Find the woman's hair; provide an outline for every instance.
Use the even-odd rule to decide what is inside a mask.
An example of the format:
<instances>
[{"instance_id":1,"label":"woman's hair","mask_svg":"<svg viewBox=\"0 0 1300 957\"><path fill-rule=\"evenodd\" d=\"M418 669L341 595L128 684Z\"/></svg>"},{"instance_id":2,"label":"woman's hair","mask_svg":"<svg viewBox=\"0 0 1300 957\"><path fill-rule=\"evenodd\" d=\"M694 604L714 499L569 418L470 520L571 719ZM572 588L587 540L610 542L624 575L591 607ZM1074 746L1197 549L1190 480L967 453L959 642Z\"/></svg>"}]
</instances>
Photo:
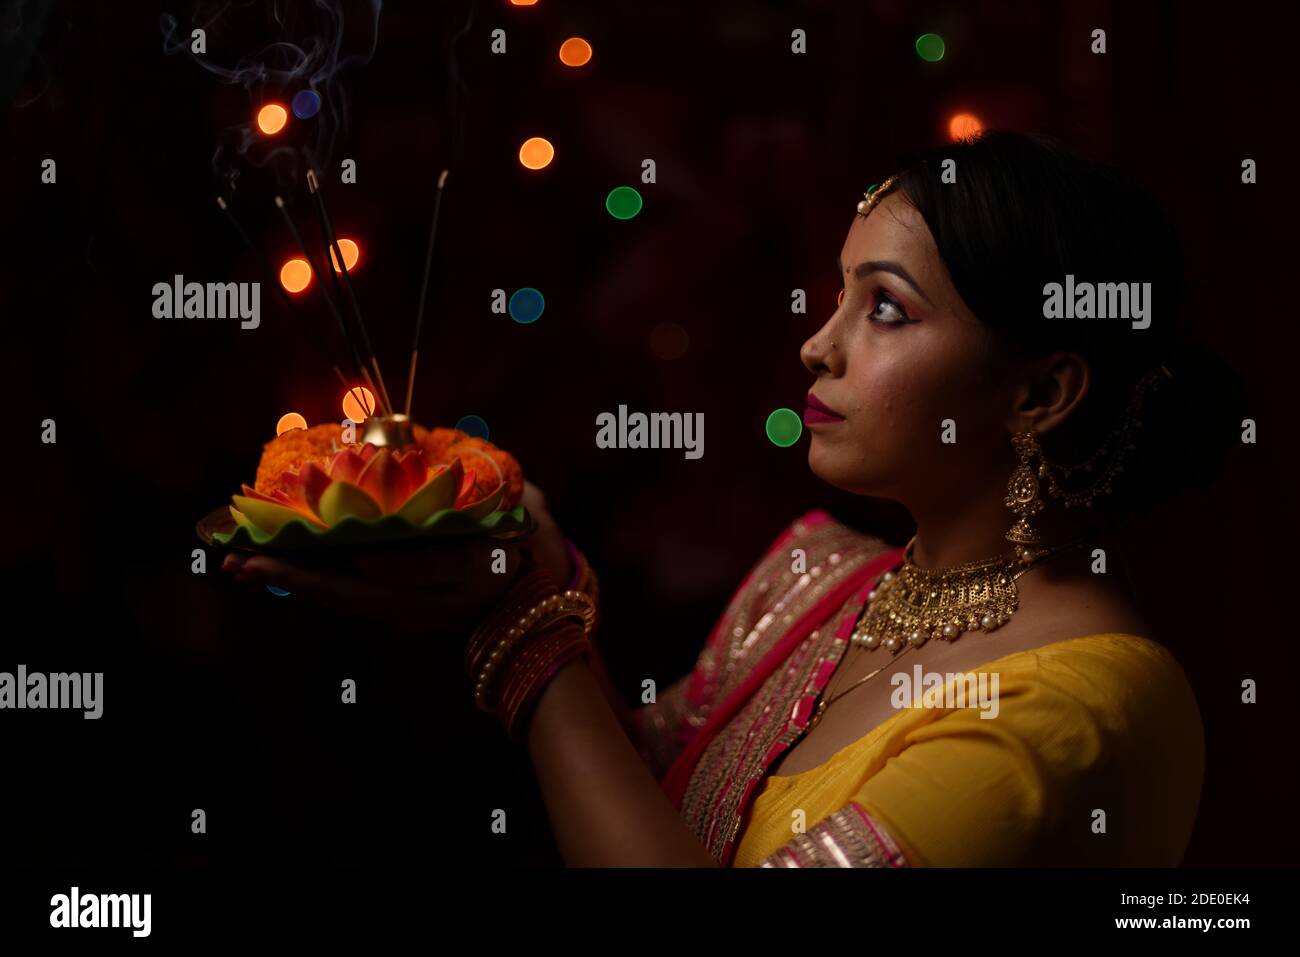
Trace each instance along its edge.
<instances>
[{"instance_id":1,"label":"woman's hair","mask_svg":"<svg viewBox=\"0 0 1300 957\"><path fill-rule=\"evenodd\" d=\"M1050 460L1068 466L1088 457L1119 424L1139 379L1162 365L1173 375L1148 391L1138 413L1140 422L1111 493L1096 498L1098 511L1141 511L1214 480L1237 439L1246 406L1244 385L1237 373L1189 339L1182 315L1184 283L1181 247L1162 210L1145 190L1110 167L1089 160L1051 138L1004 132L988 132L914 158L899 174L896 187L926 222L956 290L990 334L991 349L1008 359L1029 358L1060 350L1078 352L1088 361L1092 372L1090 392L1064 425L1041 439ZM1045 313L1047 283L1060 284L1064 303L1067 274L1075 283L1151 284L1142 301L1149 327L1137 329L1129 318L1048 318ZM1065 486L1087 485L1087 474Z\"/></svg>"}]
</instances>

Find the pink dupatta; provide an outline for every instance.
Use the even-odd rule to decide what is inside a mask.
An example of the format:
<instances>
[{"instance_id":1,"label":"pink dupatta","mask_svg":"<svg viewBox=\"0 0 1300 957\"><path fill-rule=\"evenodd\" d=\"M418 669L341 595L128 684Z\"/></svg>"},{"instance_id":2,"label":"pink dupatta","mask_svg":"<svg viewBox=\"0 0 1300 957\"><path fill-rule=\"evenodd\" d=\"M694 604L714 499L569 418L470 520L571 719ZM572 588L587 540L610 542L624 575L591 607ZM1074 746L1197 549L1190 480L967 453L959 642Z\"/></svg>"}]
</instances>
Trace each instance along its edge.
<instances>
[{"instance_id":1,"label":"pink dupatta","mask_svg":"<svg viewBox=\"0 0 1300 957\"><path fill-rule=\"evenodd\" d=\"M779 693L795 695L793 708L786 708L782 727L765 729L763 739L772 741L757 763L750 759L749 766L758 772L767 769L806 725L818 695L837 666L867 592L879 576L902 561L903 548L891 548L866 558L808 608L746 674L734 689L710 709L706 720L693 734L666 773L660 785L680 810L702 757L718 737L739 716L751 699L806 641L841 608L847 608L833 635L833 649L811 664L808 680ZM744 580L729 606L729 613L721 616L709 638L709 647L717 648L720 640L726 640L723 631L734 622L730 613L751 590L759 565ZM737 823L755 793L758 777L750 772L744 781L727 782L724 791L736 783L744 788L737 811L735 794L731 795L726 815L719 809L719 817L734 818ZM733 838L711 840L716 857L721 852L721 863L727 863L735 846ZM781 535L766 553L765 558L788 545L797 537L793 527ZM834 520L819 510L803 518L804 528L814 528ZM782 698L779 703L787 706L790 700Z\"/></svg>"}]
</instances>

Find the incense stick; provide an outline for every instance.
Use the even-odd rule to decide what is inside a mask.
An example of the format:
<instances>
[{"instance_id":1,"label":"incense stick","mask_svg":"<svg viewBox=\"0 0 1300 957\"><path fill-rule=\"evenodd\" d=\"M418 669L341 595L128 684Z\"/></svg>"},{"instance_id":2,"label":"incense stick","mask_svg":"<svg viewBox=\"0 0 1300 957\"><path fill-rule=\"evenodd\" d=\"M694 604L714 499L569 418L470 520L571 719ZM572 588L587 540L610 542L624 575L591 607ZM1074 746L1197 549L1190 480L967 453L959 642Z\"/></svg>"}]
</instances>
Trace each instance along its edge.
<instances>
[{"instance_id":1,"label":"incense stick","mask_svg":"<svg viewBox=\"0 0 1300 957\"><path fill-rule=\"evenodd\" d=\"M321 296L324 300L352 354L355 371L372 385L372 392L378 401L378 390L373 388L374 384L370 379L351 335L347 328L342 314L327 291L314 258L308 252L304 241L287 209L282 196L276 195L274 201L286 223L302 255L307 262L320 289ZM374 411L363 401L358 400L362 410L371 415Z\"/></svg>"},{"instance_id":2,"label":"incense stick","mask_svg":"<svg viewBox=\"0 0 1300 957\"><path fill-rule=\"evenodd\" d=\"M333 256L336 260L337 269L342 275L342 284L357 325L361 333L363 345L368 355L383 396L383 402L390 415L394 410L384 380L363 319L342 251L337 242L323 199L316 172L312 169L308 169L307 174L308 187L315 204L328 250L332 250ZM327 266L331 257L327 254Z\"/></svg>"},{"instance_id":3,"label":"incense stick","mask_svg":"<svg viewBox=\"0 0 1300 957\"><path fill-rule=\"evenodd\" d=\"M444 169L439 176L434 210L426 252L426 257L417 310L417 315L408 374L408 382L405 406L405 414L409 417L412 404L415 377L428 285L432 263L444 185L449 173L449 169Z\"/></svg>"},{"instance_id":4,"label":"incense stick","mask_svg":"<svg viewBox=\"0 0 1300 957\"><path fill-rule=\"evenodd\" d=\"M276 276L272 263L263 249L252 241L243 228L233 211L223 197L217 196L217 203L246 247L255 255L265 276L265 281L272 285L289 312L295 319L301 328L305 337L317 350L334 372L341 383L363 409L367 406L354 386L350 386L342 372L334 355L327 342L316 336L303 315Z\"/></svg>"}]
</instances>

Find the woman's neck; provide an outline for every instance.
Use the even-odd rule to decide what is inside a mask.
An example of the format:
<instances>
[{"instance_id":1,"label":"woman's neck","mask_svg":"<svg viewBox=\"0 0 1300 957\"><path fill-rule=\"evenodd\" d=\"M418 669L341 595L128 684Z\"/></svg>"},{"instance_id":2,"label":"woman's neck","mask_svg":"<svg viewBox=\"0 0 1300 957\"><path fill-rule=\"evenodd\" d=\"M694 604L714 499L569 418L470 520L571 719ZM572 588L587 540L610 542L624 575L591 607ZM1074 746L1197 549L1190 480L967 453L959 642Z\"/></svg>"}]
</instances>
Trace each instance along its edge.
<instances>
[{"instance_id":1,"label":"woman's neck","mask_svg":"<svg viewBox=\"0 0 1300 957\"><path fill-rule=\"evenodd\" d=\"M949 567L1010 552L1015 546L1004 537L1016 518L998 496L985 496L990 501L972 506L970 501L937 503L935 507L922 510L910 509L918 524L912 559L918 567L928 569ZM1099 531L1086 515L1075 515L1058 506L1050 506L1030 519L1030 524L1040 532L1044 547L1070 540L1087 531Z\"/></svg>"}]
</instances>

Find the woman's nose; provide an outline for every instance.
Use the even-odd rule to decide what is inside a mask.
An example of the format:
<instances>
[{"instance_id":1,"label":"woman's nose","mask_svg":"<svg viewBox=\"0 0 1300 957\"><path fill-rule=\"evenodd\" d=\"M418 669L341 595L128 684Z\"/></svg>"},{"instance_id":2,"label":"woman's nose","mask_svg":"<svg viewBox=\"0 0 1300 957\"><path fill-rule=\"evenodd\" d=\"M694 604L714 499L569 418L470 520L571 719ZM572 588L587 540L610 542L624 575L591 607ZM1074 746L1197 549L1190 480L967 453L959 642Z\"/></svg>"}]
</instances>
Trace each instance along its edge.
<instances>
[{"instance_id":1,"label":"woman's nose","mask_svg":"<svg viewBox=\"0 0 1300 957\"><path fill-rule=\"evenodd\" d=\"M834 338L834 321L828 323L802 344L799 357L807 369L816 375L838 375L842 370L842 355L838 345Z\"/></svg>"}]
</instances>

